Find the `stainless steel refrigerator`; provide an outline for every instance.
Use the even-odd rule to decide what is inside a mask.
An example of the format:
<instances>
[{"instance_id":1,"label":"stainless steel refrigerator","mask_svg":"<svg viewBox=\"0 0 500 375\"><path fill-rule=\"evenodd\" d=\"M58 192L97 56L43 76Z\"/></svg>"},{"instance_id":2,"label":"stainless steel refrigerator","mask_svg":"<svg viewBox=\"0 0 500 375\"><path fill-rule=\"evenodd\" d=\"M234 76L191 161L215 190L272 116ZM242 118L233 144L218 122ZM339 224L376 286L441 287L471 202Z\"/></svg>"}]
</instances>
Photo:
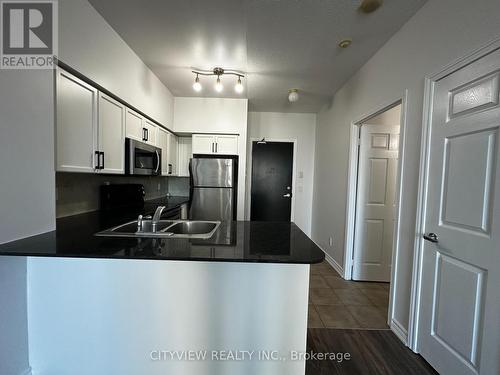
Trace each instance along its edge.
<instances>
[{"instance_id":1,"label":"stainless steel refrigerator","mask_svg":"<svg viewBox=\"0 0 500 375\"><path fill-rule=\"evenodd\" d=\"M237 173L237 158L205 157L193 157L190 162L190 175L191 179L190 194L190 203L189 218L193 220L217 220L230 221L236 219Z\"/></svg>"}]
</instances>

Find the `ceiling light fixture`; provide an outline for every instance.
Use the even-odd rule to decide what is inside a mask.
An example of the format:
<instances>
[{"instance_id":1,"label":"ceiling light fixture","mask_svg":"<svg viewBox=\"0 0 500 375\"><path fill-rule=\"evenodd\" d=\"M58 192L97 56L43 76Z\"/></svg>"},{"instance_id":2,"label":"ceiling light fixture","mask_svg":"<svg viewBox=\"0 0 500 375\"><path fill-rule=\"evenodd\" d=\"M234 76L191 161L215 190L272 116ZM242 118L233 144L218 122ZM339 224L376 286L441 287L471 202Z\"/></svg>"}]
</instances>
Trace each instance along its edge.
<instances>
[{"instance_id":1,"label":"ceiling light fixture","mask_svg":"<svg viewBox=\"0 0 500 375\"><path fill-rule=\"evenodd\" d=\"M246 76L241 72L233 70L225 70L219 67L217 67L212 70L201 70L197 69L192 71L196 76L195 81L193 85L193 89L198 92L202 89L201 83L199 81L199 75L208 76L217 76L216 83L214 87L217 92L222 92L224 87L221 81L221 76L226 75L233 75L238 77L237 82L234 88L236 93L240 94L243 93L244 89L241 78Z\"/></svg>"},{"instance_id":2,"label":"ceiling light fixture","mask_svg":"<svg viewBox=\"0 0 500 375\"><path fill-rule=\"evenodd\" d=\"M359 7L359 10L364 13L371 13L375 11L381 7L383 2L383 0L363 0Z\"/></svg>"},{"instance_id":3,"label":"ceiling light fixture","mask_svg":"<svg viewBox=\"0 0 500 375\"><path fill-rule=\"evenodd\" d=\"M238 80L235 86L235 92L239 94L243 93L244 87L241 81L241 77L238 77Z\"/></svg>"},{"instance_id":4,"label":"ceiling light fixture","mask_svg":"<svg viewBox=\"0 0 500 375\"><path fill-rule=\"evenodd\" d=\"M217 79L215 86L214 86L216 91L218 92L222 92L224 87L223 86L220 79L220 76L218 76Z\"/></svg>"},{"instance_id":5,"label":"ceiling light fixture","mask_svg":"<svg viewBox=\"0 0 500 375\"><path fill-rule=\"evenodd\" d=\"M292 103L298 101L299 97L298 89L294 88L289 90L288 100Z\"/></svg>"},{"instance_id":6,"label":"ceiling light fixture","mask_svg":"<svg viewBox=\"0 0 500 375\"><path fill-rule=\"evenodd\" d=\"M346 38L348 39L344 39L339 42L338 45L341 48L348 48L352 43L352 39Z\"/></svg>"},{"instance_id":7,"label":"ceiling light fixture","mask_svg":"<svg viewBox=\"0 0 500 375\"><path fill-rule=\"evenodd\" d=\"M199 81L199 77L197 73L195 80L194 85L193 83L193 88L196 92L200 92L202 90L202 86L200 82Z\"/></svg>"}]
</instances>

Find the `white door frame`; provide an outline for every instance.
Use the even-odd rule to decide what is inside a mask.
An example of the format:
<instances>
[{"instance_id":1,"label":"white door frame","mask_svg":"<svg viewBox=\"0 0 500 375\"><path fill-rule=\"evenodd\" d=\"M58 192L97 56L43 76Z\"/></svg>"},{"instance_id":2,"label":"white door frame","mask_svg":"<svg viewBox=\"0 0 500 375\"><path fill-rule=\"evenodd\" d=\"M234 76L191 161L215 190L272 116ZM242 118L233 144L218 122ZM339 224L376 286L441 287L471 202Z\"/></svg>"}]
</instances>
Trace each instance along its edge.
<instances>
[{"instance_id":1,"label":"white door frame","mask_svg":"<svg viewBox=\"0 0 500 375\"><path fill-rule=\"evenodd\" d=\"M396 212L392 254L391 269L390 295L388 313L388 323L391 328L402 341L406 344L407 340L407 332L394 316L394 310L393 306L397 284L397 278L396 280L400 238L400 225L402 212L400 203L402 194L403 178L403 174L405 159L405 146L407 119L407 102L408 92L406 88L401 96L387 102L383 103L373 110L351 122L348 176L348 180L346 216L345 244L343 269L344 271L343 277L347 280L352 280L352 271L355 240L354 242L357 193L358 159L359 159L358 146L358 142L361 125L368 122L372 118L400 104L401 106L400 129L399 152L398 156L399 160L398 165L396 183Z\"/></svg>"},{"instance_id":2,"label":"white door frame","mask_svg":"<svg viewBox=\"0 0 500 375\"><path fill-rule=\"evenodd\" d=\"M291 215L290 219L293 223L295 219L296 178L297 144L297 139L293 138L269 138L265 137L263 138L252 138L249 140L248 153L248 162L247 169L248 173L247 178L247 191L246 195L247 201L246 220L250 220L251 214L251 194L252 178L252 174L253 158L252 160L253 142L256 141L260 141L264 138L266 142L274 142L293 143L293 154L292 177L292 192L291 211Z\"/></svg>"},{"instance_id":3,"label":"white door frame","mask_svg":"<svg viewBox=\"0 0 500 375\"><path fill-rule=\"evenodd\" d=\"M500 38L497 38L484 46L461 58L444 67L443 69L425 78L423 117L421 143L420 164L417 207L414 252L410 306L410 313L408 329L408 345L414 352L418 353L418 323L420 311L421 287L421 282L423 246L424 241L422 237L425 226L426 205L428 182L428 171L430 152L430 131L432 111L432 101L436 82L452 73L500 48Z\"/></svg>"}]
</instances>

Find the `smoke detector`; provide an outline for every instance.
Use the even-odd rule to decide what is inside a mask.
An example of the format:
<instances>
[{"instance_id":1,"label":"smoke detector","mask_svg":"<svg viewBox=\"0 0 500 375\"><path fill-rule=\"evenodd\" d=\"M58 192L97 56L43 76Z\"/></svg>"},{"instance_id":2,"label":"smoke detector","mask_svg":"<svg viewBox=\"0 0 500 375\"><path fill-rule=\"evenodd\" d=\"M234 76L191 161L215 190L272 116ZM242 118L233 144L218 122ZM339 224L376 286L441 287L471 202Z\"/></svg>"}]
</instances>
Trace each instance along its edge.
<instances>
[{"instance_id":1,"label":"smoke detector","mask_svg":"<svg viewBox=\"0 0 500 375\"><path fill-rule=\"evenodd\" d=\"M292 103L298 101L299 97L298 89L294 88L289 90L288 100Z\"/></svg>"}]
</instances>

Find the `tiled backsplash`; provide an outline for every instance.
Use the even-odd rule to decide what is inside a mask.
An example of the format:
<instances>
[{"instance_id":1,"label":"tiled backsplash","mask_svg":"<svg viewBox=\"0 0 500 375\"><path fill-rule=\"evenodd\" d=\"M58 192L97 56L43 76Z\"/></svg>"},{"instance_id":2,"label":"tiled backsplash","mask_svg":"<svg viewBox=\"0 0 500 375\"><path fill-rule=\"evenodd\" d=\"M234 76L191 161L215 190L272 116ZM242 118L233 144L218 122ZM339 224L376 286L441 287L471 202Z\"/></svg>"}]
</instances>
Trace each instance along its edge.
<instances>
[{"instance_id":1,"label":"tiled backsplash","mask_svg":"<svg viewBox=\"0 0 500 375\"><path fill-rule=\"evenodd\" d=\"M169 177L168 180L168 192L173 196L189 196L189 181L190 183L189 177Z\"/></svg>"},{"instance_id":2,"label":"tiled backsplash","mask_svg":"<svg viewBox=\"0 0 500 375\"><path fill-rule=\"evenodd\" d=\"M138 183L144 185L146 195L144 199L152 199L165 196L168 192L168 177L148 177L108 175L69 173L56 173L56 217L63 217L98 210L99 208L99 186L108 183L116 184L121 183ZM188 189L186 195L190 194ZM171 193L171 195L179 195L177 194Z\"/></svg>"}]
</instances>

